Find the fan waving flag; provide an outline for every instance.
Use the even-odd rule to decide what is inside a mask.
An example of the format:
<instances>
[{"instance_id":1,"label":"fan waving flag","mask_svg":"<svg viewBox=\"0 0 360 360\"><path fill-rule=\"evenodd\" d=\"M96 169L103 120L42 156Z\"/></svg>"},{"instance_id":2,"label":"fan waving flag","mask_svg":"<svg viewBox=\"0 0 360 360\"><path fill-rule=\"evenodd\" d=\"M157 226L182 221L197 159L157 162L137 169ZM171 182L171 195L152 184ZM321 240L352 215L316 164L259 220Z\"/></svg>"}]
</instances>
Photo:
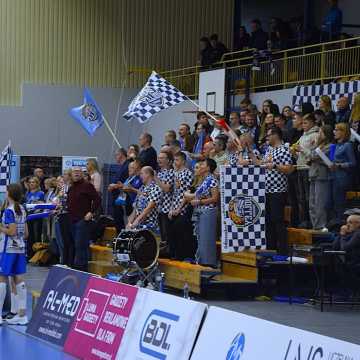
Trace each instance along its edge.
<instances>
[{"instance_id":1,"label":"fan waving flag","mask_svg":"<svg viewBox=\"0 0 360 360\"><path fill-rule=\"evenodd\" d=\"M11 168L12 156L12 152L10 144L8 144L2 152L0 158L0 193L5 193L8 185L10 184L11 176Z\"/></svg>"},{"instance_id":2,"label":"fan waving flag","mask_svg":"<svg viewBox=\"0 0 360 360\"><path fill-rule=\"evenodd\" d=\"M92 97L88 89L84 89L84 102L81 106L70 109L70 114L86 131L90 136L93 136L98 128L101 127L104 122L104 118L101 111Z\"/></svg>"},{"instance_id":3,"label":"fan waving flag","mask_svg":"<svg viewBox=\"0 0 360 360\"><path fill-rule=\"evenodd\" d=\"M153 71L146 84L136 97L133 100L129 106L128 111L123 115L125 119L129 120L133 117L137 119L141 123L147 122L153 115L163 110L178 104L188 99L186 96L170 83L155 72Z\"/></svg>"}]
</instances>

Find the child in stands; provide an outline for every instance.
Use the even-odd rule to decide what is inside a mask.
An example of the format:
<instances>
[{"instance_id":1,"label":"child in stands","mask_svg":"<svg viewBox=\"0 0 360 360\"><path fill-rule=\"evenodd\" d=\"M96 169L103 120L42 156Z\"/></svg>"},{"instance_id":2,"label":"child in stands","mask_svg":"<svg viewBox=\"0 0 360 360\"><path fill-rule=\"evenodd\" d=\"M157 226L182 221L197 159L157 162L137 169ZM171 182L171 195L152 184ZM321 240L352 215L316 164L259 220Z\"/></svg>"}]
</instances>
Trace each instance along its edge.
<instances>
[{"instance_id":1,"label":"child in stands","mask_svg":"<svg viewBox=\"0 0 360 360\"><path fill-rule=\"evenodd\" d=\"M10 184L7 188L7 206L3 214L0 229L1 240L0 241L0 315L2 311L6 293L6 285L8 277L12 276L15 282L16 288L18 308L18 314L11 318L6 319L6 322L11 325L26 325L28 321L26 314L26 287L22 276L26 271L25 240L28 236L28 232L26 222L26 214L24 209L20 204L22 197L22 191L20 185L16 184ZM0 325L4 322L0 316Z\"/></svg>"}]
</instances>

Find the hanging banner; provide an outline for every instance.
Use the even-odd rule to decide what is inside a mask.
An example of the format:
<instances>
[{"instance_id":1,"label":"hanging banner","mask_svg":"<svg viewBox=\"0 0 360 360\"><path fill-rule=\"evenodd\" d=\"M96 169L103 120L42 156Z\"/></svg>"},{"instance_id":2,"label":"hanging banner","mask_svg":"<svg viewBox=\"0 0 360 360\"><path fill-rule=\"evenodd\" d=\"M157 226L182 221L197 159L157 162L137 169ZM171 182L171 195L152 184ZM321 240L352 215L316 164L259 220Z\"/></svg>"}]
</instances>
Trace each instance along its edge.
<instances>
[{"instance_id":1,"label":"hanging banner","mask_svg":"<svg viewBox=\"0 0 360 360\"><path fill-rule=\"evenodd\" d=\"M97 157L85 156L63 156L62 159L62 171L68 170L73 168L74 167L79 167L84 171L86 171L87 159L92 158L96 160L97 160Z\"/></svg>"},{"instance_id":2,"label":"hanging banner","mask_svg":"<svg viewBox=\"0 0 360 360\"><path fill-rule=\"evenodd\" d=\"M346 360L360 360L360 346L324 336L245 315L216 307L210 307L195 346L191 360L218 359L235 360L258 360L262 359L297 360Z\"/></svg>"},{"instance_id":3,"label":"hanging banner","mask_svg":"<svg viewBox=\"0 0 360 360\"><path fill-rule=\"evenodd\" d=\"M31 335L59 346L63 346L65 342L76 314L80 306L83 295L87 286L90 274L59 266L53 266L50 270L34 312L26 332Z\"/></svg>"},{"instance_id":4,"label":"hanging banner","mask_svg":"<svg viewBox=\"0 0 360 360\"><path fill-rule=\"evenodd\" d=\"M122 344L118 353L116 359L121 360L152 360L156 359L165 360L188 360L189 358L207 306L204 304L165 294L141 288L138 293L135 305L132 311Z\"/></svg>"},{"instance_id":5,"label":"hanging banner","mask_svg":"<svg viewBox=\"0 0 360 360\"><path fill-rule=\"evenodd\" d=\"M265 169L258 166L246 166L242 167L232 166L220 166L220 173L221 210L222 222L222 253L235 252L239 252L245 249L266 249L265 226Z\"/></svg>"},{"instance_id":6,"label":"hanging banner","mask_svg":"<svg viewBox=\"0 0 360 360\"><path fill-rule=\"evenodd\" d=\"M68 353L82 359L105 359L110 360L114 359L120 346L138 290L136 287L99 278L90 278L86 291L76 318L69 333L64 350Z\"/></svg>"}]
</instances>

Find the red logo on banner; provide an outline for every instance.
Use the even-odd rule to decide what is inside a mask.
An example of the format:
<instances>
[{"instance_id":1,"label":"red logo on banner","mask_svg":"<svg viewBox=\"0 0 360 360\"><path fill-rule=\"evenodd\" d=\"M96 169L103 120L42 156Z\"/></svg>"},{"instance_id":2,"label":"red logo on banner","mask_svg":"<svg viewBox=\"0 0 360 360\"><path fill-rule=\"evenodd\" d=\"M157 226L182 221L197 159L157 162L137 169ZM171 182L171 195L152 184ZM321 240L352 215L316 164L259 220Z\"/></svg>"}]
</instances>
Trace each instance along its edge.
<instances>
[{"instance_id":1,"label":"red logo on banner","mask_svg":"<svg viewBox=\"0 0 360 360\"><path fill-rule=\"evenodd\" d=\"M78 357L89 359L102 359L111 360L115 358L123 336L137 293L138 289L134 287L98 278L90 278L79 311L70 331L65 344L65 351Z\"/></svg>"}]
</instances>

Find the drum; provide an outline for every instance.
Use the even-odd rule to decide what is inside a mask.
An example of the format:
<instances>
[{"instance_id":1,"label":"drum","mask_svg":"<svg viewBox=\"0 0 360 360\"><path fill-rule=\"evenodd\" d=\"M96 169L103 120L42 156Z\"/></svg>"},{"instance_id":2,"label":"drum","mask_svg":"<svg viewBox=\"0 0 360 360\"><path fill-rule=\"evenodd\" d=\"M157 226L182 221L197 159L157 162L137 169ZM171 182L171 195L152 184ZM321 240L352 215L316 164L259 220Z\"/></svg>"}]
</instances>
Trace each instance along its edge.
<instances>
[{"instance_id":1,"label":"drum","mask_svg":"<svg viewBox=\"0 0 360 360\"><path fill-rule=\"evenodd\" d=\"M159 245L153 233L148 230L124 230L113 240L113 252L114 260L121 263L131 262L135 262L141 269L146 270L152 267L156 264L159 254Z\"/></svg>"}]
</instances>

